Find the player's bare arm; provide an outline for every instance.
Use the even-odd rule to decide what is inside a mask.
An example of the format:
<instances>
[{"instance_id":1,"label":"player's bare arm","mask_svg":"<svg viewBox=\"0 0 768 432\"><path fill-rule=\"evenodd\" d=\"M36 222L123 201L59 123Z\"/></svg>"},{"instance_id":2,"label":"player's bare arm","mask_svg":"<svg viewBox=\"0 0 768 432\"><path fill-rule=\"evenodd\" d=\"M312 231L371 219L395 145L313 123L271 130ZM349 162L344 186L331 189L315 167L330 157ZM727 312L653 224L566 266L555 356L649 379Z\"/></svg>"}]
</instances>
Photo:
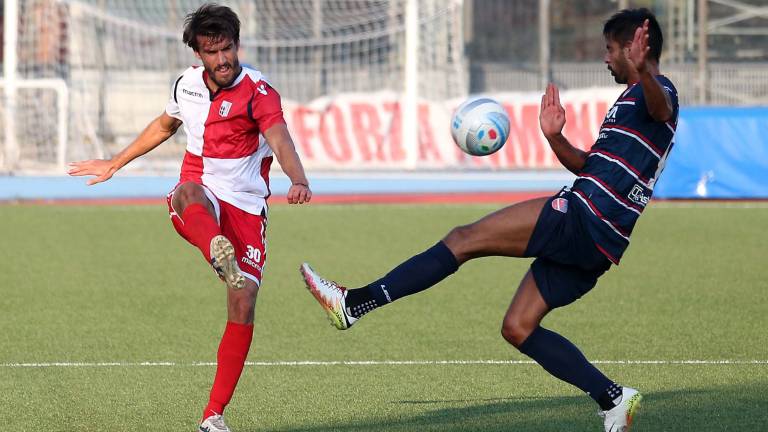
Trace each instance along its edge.
<instances>
[{"instance_id":1,"label":"player's bare arm","mask_svg":"<svg viewBox=\"0 0 768 432\"><path fill-rule=\"evenodd\" d=\"M287 195L287 199L290 204L302 204L311 200L312 195L307 178L292 139L286 125L281 123L272 126L264 132L264 137L274 153L282 169L292 182Z\"/></svg>"},{"instance_id":2,"label":"player's bare arm","mask_svg":"<svg viewBox=\"0 0 768 432\"><path fill-rule=\"evenodd\" d=\"M163 112L144 129L135 140L111 159L94 159L69 163L68 174L72 176L82 176L91 175L96 177L87 181L88 186L109 180L114 173L133 160L152 150L175 134L182 122Z\"/></svg>"},{"instance_id":3,"label":"player's bare arm","mask_svg":"<svg viewBox=\"0 0 768 432\"><path fill-rule=\"evenodd\" d=\"M564 107L561 104L559 98L559 90L554 84L549 83L541 100L541 106L539 119L542 132L560 162L570 171L577 174L583 167L586 161L587 153L573 146L562 133L566 120Z\"/></svg>"},{"instance_id":4,"label":"player's bare arm","mask_svg":"<svg viewBox=\"0 0 768 432\"><path fill-rule=\"evenodd\" d=\"M648 55L650 51L649 43L649 22L647 19L643 25L637 28L630 46L625 51L629 66L637 71L639 81L642 86L648 112L653 119L659 122L665 122L672 118L673 114L672 103L670 97L656 78L655 75L659 71L657 65L649 65Z\"/></svg>"}]
</instances>

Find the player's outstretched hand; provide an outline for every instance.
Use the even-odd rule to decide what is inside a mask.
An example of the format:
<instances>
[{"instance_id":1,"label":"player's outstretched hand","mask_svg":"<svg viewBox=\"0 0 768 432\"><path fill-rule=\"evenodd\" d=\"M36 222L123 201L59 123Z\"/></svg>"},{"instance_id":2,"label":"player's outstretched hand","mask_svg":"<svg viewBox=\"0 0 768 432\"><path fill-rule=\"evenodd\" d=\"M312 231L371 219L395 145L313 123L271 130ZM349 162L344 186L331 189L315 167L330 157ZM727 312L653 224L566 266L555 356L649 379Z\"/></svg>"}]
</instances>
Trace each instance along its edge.
<instances>
[{"instance_id":1,"label":"player's outstretched hand","mask_svg":"<svg viewBox=\"0 0 768 432\"><path fill-rule=\"evenodd\" d=\"M311 190L307 185L295 183L290 186L287 196L288 204L300 204L307 203L311 200L312 194Z\"/></svg>"},{"instance_id":2,"label":"player's outstretched hand","mask_svg":"<svg viewBox=\"0 0 768 432\"><path fill-rule=\"evenodd\" d=\"M624 51L626 57L630 65L634 67L639 73L644 73L646 69L646 64L649 52L650 52L649 41L649 21L647 18L642 25L636 29L633 39L629 48Z\"/></svg>"},{"instance_id":3,"label":"player's outstretched hand","mask_svg":"<svg viewBox=\"0 0 768 432\"><path fill-rule=\"evenodd\" d=\"M554 84L550 83L547 87L545 93L542 97L541 102L540 116L539 117L541 130L545 137L552 137L561 133L566 121L565 110L561 104L559 98L559 90Z\"/></svg>"},{"instance_id":4,"label":"player's outstretched hand","mask_svg":"<svg viewBox=\"0 0 768 432\"><path fill-rule=\"evenodd\" d=\"M95 176L95 178L90 179L85 183L88 185L92 185L109 180L116 171L118 170L110 160L96 159L76 162L72 162L68 164L69 168L67 172L70 176Z\"/></svg>"}]
</instances>

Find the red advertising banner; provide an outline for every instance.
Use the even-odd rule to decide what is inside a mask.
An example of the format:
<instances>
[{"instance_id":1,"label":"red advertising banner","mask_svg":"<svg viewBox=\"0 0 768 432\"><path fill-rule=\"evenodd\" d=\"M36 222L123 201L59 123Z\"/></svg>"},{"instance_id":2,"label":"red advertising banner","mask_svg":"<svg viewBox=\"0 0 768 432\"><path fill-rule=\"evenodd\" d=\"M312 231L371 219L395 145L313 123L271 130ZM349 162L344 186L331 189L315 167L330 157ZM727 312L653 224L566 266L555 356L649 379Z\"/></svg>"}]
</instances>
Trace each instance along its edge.
<instances>
[{"instance_id":1,"label":"red advertising banner","mask_svg":"<svg viewBox=\"0 0 768 432\"><path fill-rule=\"evenodd\" d=\"M417 168L440 169L468 168L473 169L536 169L561 168L540 131L538 119L541 93L503 93L486 95L500 101L505 107L510 117L510 132L508 141L500 151L488 157L471 157L461 152L452 141L449 126L452 112L463 100L458 99L445 102L421 101L418 108L418 149L408 149L404 144L402 128L401 103L398 94L384 92L367 94L347 94L319 99L307 104L297 104L286 101L284 105L286 118L297 148L307 168L330 170L389 169L408 169ZM561 101L566 111L567 118L564 133L574 146L587 150L595 141L599 127L609 107L620 94L621 89L617 87L561 91Z\"/></svg>"}]
</instances>

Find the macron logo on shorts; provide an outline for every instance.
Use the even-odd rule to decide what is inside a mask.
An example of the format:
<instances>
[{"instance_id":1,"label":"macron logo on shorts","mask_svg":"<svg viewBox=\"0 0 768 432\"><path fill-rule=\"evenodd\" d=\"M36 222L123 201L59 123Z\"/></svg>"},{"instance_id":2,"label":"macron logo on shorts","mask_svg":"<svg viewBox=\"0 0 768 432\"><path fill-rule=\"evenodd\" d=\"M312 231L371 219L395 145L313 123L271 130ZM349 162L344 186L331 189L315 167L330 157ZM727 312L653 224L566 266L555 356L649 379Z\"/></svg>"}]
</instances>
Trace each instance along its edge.
<instances>
[{"instance_id":1,"label":"macron logo on shorts","mask_svg":"<svg viewBox=\"0 0 768 432\"><path fill-rule=\"evenodd\" d=\"M562 213L567 213L568 207L568 200L564 198L557 198L553 200L552 199L551 205L553 209Z\"/></svg>"}]
</instances>

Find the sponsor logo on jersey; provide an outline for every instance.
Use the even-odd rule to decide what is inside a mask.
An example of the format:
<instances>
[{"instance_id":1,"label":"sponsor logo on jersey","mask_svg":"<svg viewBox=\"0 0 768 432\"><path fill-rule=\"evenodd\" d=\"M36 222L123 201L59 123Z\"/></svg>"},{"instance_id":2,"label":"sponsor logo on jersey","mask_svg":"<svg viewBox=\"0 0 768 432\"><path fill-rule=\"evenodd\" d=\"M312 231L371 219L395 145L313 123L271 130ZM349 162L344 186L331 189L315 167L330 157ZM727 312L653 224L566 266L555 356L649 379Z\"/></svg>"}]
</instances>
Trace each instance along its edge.
<instances>
[{"instance_id":1,"label":"sponsor logo on jersey","mask_svg":"<svg viewBox=\"0 0 768 432\"><path fill-rule=\"evenodd\" d=\"M221 105L219 109L219 115L222 117L227 117L228 114L231 108L232 104L231 102L224 100Z\"/></svg>"},{"instance_id":2,"label":"sponsor logo on jersey","mask_svg":"<svg viewBox=\"0 0 768 432\"><path fill-rule=\"evenodd\" d=\"M606 115L604 122L607 123L612 123L616 122L616 118L618 111L619 107L618 105L614 105L608 112Z\"/></svg>"},{"instance_id":3,"label":"sponsor logo on jersey","mask_svg":"<svg viewBox=\"0 0 768 432\"><path fill-rule=\"evenodd\" d=\"M568 209L568 200L564 198L557 198L553 200L552 199L551 205L553 209L562 213L567 213Z\"/></svg>"},{"instance_id":4,"label":"sponsor logo on jersey","mask_svg":"<svg viewBox=\"0 0 768 432\"><path fill-rule=\"evenodd\" d=\"M632 189L628 195L628 198L633 202L640 205L645 206L650 201L650 197L644 194L643 188L639 185L635 184Z\"/></svg>"},{"instance_id":5,"label":"sponsor logo on jersey","mask_svg":"<svg viewBox=\"0 0 768 432\"><path fill-rule=\"evenodd\" d=\"M182 93L186 95L192 96L193 97L202 98L205 96L201 93L189 90L185 88L182 88Z\"/></svg>"}]
</instances>

